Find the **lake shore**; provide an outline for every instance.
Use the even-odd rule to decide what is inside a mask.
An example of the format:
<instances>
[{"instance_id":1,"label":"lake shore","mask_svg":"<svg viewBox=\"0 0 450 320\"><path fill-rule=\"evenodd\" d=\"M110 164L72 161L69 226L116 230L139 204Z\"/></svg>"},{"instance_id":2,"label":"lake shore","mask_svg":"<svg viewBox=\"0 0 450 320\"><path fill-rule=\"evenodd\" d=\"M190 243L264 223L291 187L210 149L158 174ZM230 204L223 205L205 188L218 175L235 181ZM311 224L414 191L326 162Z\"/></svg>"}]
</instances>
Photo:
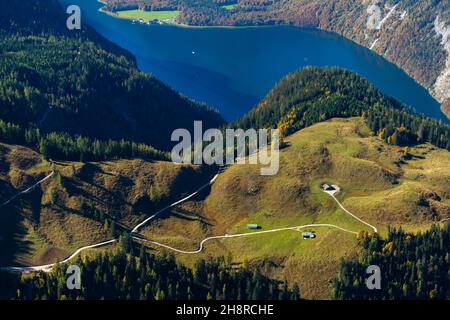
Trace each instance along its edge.
<instances>
[{"instance_id":1,"label":"lake shore","mask_svg":"<svg viewBox=\"0 0 450 320\"><path fill-rule=\"evenodd\" d=\"M269 27L274 26L287 26L298 27L291 24L283 24L261 25L247 25L243 26L229 25L192 25L182 24L177 22L174 20L170 22L160 21L160 24L182 28L203 29L212 29L216 28L225 29L257 28ZM446 120L450 120L450 113L448 110L448 104L439 102L432 87L424 86L402 68L400 66L396 66L400 69L409 75L417 84L426 89L433 98L438 102L440 107L440 111L445 115ZM101 13L107 14L115 18L129 20L137 20L130 18L122 17L115 13L104 9L100 8ZM362 46L368 49L372 52L386 59L384 56L369 48ZM97 0L99 3L106 4L106 0ZM348 38L344 37L345 38L360 46L362 45ZM315 28L326 32L330 32L319 28ZM332 32L330 33L341 35L337 33Z\"/></svg>"},{"instance_id":2,"label":"lake shore","mask_svg":"<svg viewBox=\"0 0 450 320\"><path fill-rule=\"evenodd\" d=\"M219 25L197 26L182 24L176 22L166 23L163 22L159 24L153 21L153 23L149 23L148 32L154 35L164 33L174 33L178 35L180 33L174 30L179 29L193 30L200 29L200 30L205 29L209 33L214 32L211 30L217 30L218 33L222 34L221 30L236 30L236 35L230 35L230 37L240 36L241 33L248 33L244 30L261 29L267 29L269 34L273 33L273 31L268 31L274 28L288 28L294 30L302 29L302 33L310 31L312 34L308 39L314 39L325 38L328 43L333 47L335 43L340 42L350 42L355 45L357 45L360 49L352 50L353 54L359 50L360 54L355 54L359 57L353 57L357 60L350 60L346 58L342 59L337 59L330 57L325 60L321 59L312 59L314 60L319 60L315 62L311 61L311 65L324 65L330 66L334 65L339 66L347 66L347 68L356 72L360 71L360 74L366 77L376 85L384 90L388 94L392 96L396 97L401 100L406 104L414 108L417 112L421 113L425 113L431 116L436 117L440 119L444 119L444 121L448 121L446 116L441 112L446 110L438 101L433 98L433 101L427 98L424 98L422 93L413 94L417 98L407 98L410 94L405 93L403 88L399 88L402 92L398 94L398 90L395 90L396 86L393 84L388 86L379 80L384 76L379 75L380 71L372 70L368 73L367 71L359 70L362 67L371 69L367 67L358 63L359 59L367 60L367 57L371 57L372 54L377 56L381 58L386 61L388 60L373 50L361 45L356 42L345 37L337 33L325 30L318 28L305 28L290 24L288 25L284 24L258 25L230 26L226 25ZM291 62L283 63L282 62L279 69L273 71L280 74L273 79L279 78L286 74L281 72L290 72L295 70L293 69L283 69L285 65L301 66L309 63L305 61L303 63L303 55L300 57L302 61L300 61L294 57L290 57L287 59L295 59ZM253 85L245 83L246 88L240 84L239 86L234 86L234 92L241 92L247 95L260 97L263 93L258 92L259 89L255 89ZM178 76L171 75L172 78L167 78L166 81L171 82L174 78L177 83L176 88L184 93L188 93L195 98L199 98L197 96L198 92L190 86L186 88L186 84L183 81L183 85L179 86L180 85ZM107 10L102 6L97 4L96 6L98 11L100 11L99 15L107 15L113 18L117 18L119 20L127 20L131 21L134 20L139 21L135 18L130 18L124 17L114 13ZM155 71L155 65L152 64L150 69L146 69L149 67L145 67L143 68L150 72L156 73L162 76L167 74L167 70L158 69L158 71ZM192 44L193 47L190 49L186 49L188 53L193 52L201 52L199 49L205 45L199 44ZM231 77L235 82L234 73L232 77L231 75L234 71L230 70L221 70L220 73L226 77ZM430 93L430 89L424 87L417 82L413 77L409 76L410 80L412 79L415 83L423 89ZM304 51L305 49L296 48L299 46L294 44L290 50L296 50L300 52ZM376 63L382 65L382 69L387 67L377 59L373 57L369 59L375 59ZM159 28L174 28L173 31L155 31L161 29ZM403 73L407 74L404 70L395 64L390 64L396 67L395 68ZM328 47L328 49L323 48L317 50L320 50L324 53L320 55L326 55L327 50L333 50ZM166 60L167 55L166 54L158 58L162 61ZM105 1L103 0L98 0L94 2L105 4ZM263 51L259 51L257 55L267 55ZM279 55L280 51L276 50L272 53L276 55L275 56ZM198 94L202 97L202 101L206 101L207 99L203 97L203 93ZM141 23L136 23L136 25L142 25L143 27L147 24ZM215 89L211 92L220 92L220 89ZM265 33L265 31L259 32L255 30L256 34ZM314 57L316 54L309 53L310 57ZM296 42L299 41L303 37L300 35ZM255 42L255 46L258 47L260 42ZM139 17L138 14L133 12L132 15ZM197 54L195 60L199 61L199 56ZM292 31L288 31L288 34L297 33ZM220 63L227 63L227 58ZM128 27L122 26L121 29L128 29ZM246 91L249 89L246 87L252 87L251 91ZM191 61L187 60L188 65L191 65ZM218 43L212 46L222 46ZM140 52L141 55L146 56L141 50ZM434 110L431 112L426 112L427 108L429 110ZM249 52L253 51L253 47L252 45ZM343 46L351 46L351 44L349 43ZM240 83L239 77L235 80ZM316 35L313 33L320 32L320 34ZM211 39L212 43L216 43L217 42ZM441 115L436 114L436 109ZM191 31L185 31L189 34L191 34ZM147 20L144 15L144 21L148 21ZM392 70L390 72L396 73L396 71ZM216 101L213 98L214 106ZM341 45L339 50L343 50ZM272 50L267 50L269 48L266 48L267 52ZM425 103L417 102L419 101L423 101ZM80 0L80 2L84 2L84 0ZM373 74L377 74L376 76L372 76ZM259 80L254 79L253 82ZM208 92L204 95L208 96ZM142 27L135 27L139 29ZM398 77L403 78L402 75ZM222 102L218 102L217 105ZM279 32L282 34L284 32ZM273 40L276 42L278 40ZM205 46L210 48L210 46ZM248 45L243 45L246 47ZM183 61L185 58L182 58ZM216 66L213 66L214 69ZM107 23L109 24L113 22ZM154 49L154 45L152 49ZM375 62L371 62L372 64ZM184 79L183 77L180 79ZM389 83L392 81L388 81ZM388 68L392 69L391 67Z\"/></svg>"},{"instance_id":3,"label":"lake shore","mask_svg":"<svg viewBox=\"0 0 450 320\"><path fill-rule=\"evenodd\" d=\"M296 27L295 25L285 24L275 24L253 25L191 25L180 23L175 21L170 23L164 22L166 21L161 21L161 25L174 26L182 28L205 29L231 29L254 28L261 28L277 26ZM98 9L101 12L115 18L125 20L129 20L131 21L136 19L121 16L114 12L105 9L102 7ZM96 1L105 5L107 4L105 0L98 0ZM305 29L317 30L321 30L316 28L307 28ZM323 31L326 32L328 31Z\"/></svg>"}]
</instances>

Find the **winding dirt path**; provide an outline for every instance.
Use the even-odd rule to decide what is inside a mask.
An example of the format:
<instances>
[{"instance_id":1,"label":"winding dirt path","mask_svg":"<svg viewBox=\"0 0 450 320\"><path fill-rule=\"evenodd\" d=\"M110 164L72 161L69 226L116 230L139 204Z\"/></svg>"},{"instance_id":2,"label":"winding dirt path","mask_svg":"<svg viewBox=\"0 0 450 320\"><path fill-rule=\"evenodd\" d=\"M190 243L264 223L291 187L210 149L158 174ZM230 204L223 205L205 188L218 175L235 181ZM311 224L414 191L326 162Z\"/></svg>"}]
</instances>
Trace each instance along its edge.
<instances>
[{"instance_id":1,"label":"winding dirt path","mask_svg":"<svg viewBox=\"0 0 450 320\"><path fill-rule=\"evenodd\" d=\"M21 191L2 204L0 205L0 209L1 208L12 202L14 200L21 195L29 192L42 183L47 180L55 174L55 173L53 170L51 173L31 186L26 189Z\"/></svg>"},{"instance_id":2,"label":"winding dirt path","mask_svg":"<svg viewBox=\"0 0 450 320\"><path fill-rule=\"evenodd\" d=\"M376 227L363 220L352 213L343 206L340 202L334 195L337 192L331 192L323 191L326 193L331 197L333 198L335 202L339 205L342 210L351 216L355 219L368 226L373 229L373 230L376 234L378 232Z\"/></svg>"},{"instance_id":3,"label":"winding dirt path","mask_svg":"<svg viewBox=\"0 0 450 320\"><path fill-rule=\"evenodd\" d=\"M218 239L226 239L253 236L270 233L286 231L299 231L302 229L312 227L324 227L335 228L345 232L357 235L357 232L349 230L333 224L308 224L304 225L252 232L236 234L228 234L220 236L213 236L205 238L201 241L197 250L189 251L178 249L162 243L141 238L135 235L131 236L134 240L159 246L179 253L188 254L197 254L203 251L205 243L211 240ZM213 184L223 169L222 167L215 176L207 183L189 195L161 209L134 227L131 234L138 232L137 231L142 227L164 211L188 200L200 192L200 191ZM2 267L0 270L4 270L12 272L22 272L26 273L39 271L50 272L54 265L54 263L45 265L29 267ZM80 248L71 255L59 263L63 264L68 262L74 258L84 250L95 248L111 244L117 241L117 239L110 240ZM334 194L340 190L337 186L337 191L333 192L324 191L333 198L343 210L355 219L370 227L377 233L377 228L359 218L346 209L335 197ZM5 205L20 195L29 191L39 184L51 177L54 173L53 171L51 174L27 189L19 193L2 205Z\"/></svg>"},{"instance_id":4,"label":"winding dirt path","mask_svg":"<svg viewBox=\"0 0 450 320\"><path fill-rule=\"evenodd\" d=\"M192 251L188 251L177 249L167 245L158 242L145 239L134 236L133 235L133 239L166 248L179 253L188 254L196 254L201 252L204 248L204 244L208 241L216 239L227 239L241 237L249 236L253 236L262 234L278 232L291 230L292 231L299 231L302 229L312 227L325 227L336 228L345 232L357 235L357 232L351 231L343 228L336 225L330 224L306 224L308 225L295 226L261 231L237 234L229 234L221 236L212 236L206 238L200 242L199 249Z\"/></svg>"}]
</instances>

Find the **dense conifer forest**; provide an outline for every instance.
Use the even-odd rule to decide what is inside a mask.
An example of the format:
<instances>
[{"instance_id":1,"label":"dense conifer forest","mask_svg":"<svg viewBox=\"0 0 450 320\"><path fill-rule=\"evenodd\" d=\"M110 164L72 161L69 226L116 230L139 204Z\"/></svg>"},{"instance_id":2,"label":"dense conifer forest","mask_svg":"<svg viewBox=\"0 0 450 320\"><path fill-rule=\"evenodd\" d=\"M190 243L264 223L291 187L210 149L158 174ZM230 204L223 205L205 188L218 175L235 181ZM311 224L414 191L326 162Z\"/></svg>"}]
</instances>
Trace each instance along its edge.
<instances>
[{"instance_id":1,"label":"dense conifer forest","mask_svg":"<svg viewBox=\"0 0 450 320\"><path fill-rule=\"evenodd\" d=\"M19 275L0 272L0 299L19 299L30 300L39 299L46 300L89 299L93 300L106 299L175 300L268 300L289 299L296 300L300 298L300 289L296 284L289 290L287 283L270 279L262 275L255 269L245 266L233 266L230 262L223 258L208 260L199 260L192 269L186 267L176 262L174 257L166 254L158 255L147 254L142 246L135 257L129 238L123 235L120 239L120 248L117 252L111 253L98 254L93 257L85 256L75 261L81 270L81 280L82 288L78 290L68 290L66 283L68 277L66 273L67 265L58 265L49 273L37 273L30 275Z\"/></svg>"},{"instance_id":2,"label":"dense conifer forest","mask_svg":"<svg viewBox=\"0 0 450 320\"><path fill-rule=\"evenodd\" d=\"M356 74L349 71L337 68L324 68L308 67L288 75L280 81L258 105L236 122L236 127L246 128L279 127L283 137L315 123L336 117L343 117L364 116L373 133L391 144L403 146L429 142L441 148L450 149L450 126L436 120L417 114L397 101L384 95L366 80Z\"/></svg>"},{"instance_id":3,"label":"dense conifer forest","mask_svg":"<svg viewBox=\"0 0 450 320\"><path fill-rule=\"evenodd\" d=\"M45 159L49 159L86 162L87 161L97 161L110 160L122 158L139 158L147 160L167 160L170 158L167 152L157 150L152 147L145 144L126 140L102 140L80 136L72 136L66 133L60 133L54 132L45 134L41 134L40 130L34 127L28 129L24 129L19 125L5 122L0 119L0 142L27 146L40 152Z\"/></svg>"},{"instance_id":4,"label":"dense conifer forest","mask_svg":"<svg viewBox=\"0 0 450 320\"><path fill-rule=\"evenodd\" d=\"M217 127L224 123L221 116L204 105L192 101L175 92L153 76L139 71L134 60L130 54L101 37L87 25L82 24L82 29L69 31L66 26L66 20L68 16L56 0L43 1L39 0L26 0L0 3L0 119L8 123L19 126L25 130L35 127L44 133L56 132L82 136L103 140L130 140L139 143L145 143L159 149L170 149L170 135L175 128L192 128L194 120L203 120L203 127Z\"/></svg>"},{"instance_id":5,"label":"dense conifer forest","mask_svg":"<svg viewBox=\"0 0 450 320\"><path fill-rule=\"evenodd\" d=\"M378 236L365 233L359 234L359 240L363 250L357 259L342 262L339 273L333 284L333 294L336 299L382 299L386 300L397 299L450 299L450 226L442 227L434 226L428 231L415 234L394 229L390 230L387 238L383 239ZM368 276L365 269L372 264L380 267L381 273L381 289L368 290L365 281Z\"/></svg>"}]
</instances>

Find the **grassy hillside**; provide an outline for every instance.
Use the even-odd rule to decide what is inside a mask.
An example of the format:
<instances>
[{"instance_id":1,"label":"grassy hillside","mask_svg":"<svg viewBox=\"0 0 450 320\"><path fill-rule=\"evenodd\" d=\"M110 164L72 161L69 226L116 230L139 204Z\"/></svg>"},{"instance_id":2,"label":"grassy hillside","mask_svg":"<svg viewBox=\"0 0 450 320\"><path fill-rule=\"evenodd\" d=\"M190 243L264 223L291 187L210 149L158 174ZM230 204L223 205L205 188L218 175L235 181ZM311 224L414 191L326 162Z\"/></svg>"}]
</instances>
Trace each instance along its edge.
<instances>
[{"instance_id":1,"label":"grassy hillside","mask_svg":"<svg viewBox=\"0 0 450 320\"><path fill-rule=\"evenodd\" d=\"M188 201L164 213L141 230L140 234L149 239L184 250L196 250L201 240L210 236L254 232L246 229L246 223L256 223L263 227L260 231L311 224L332 224L356 232L371 229L341 210L333 200L319 188L323 182L329 182L339 185L342 191L336 196L351 212L376 227L382 235L386 235L388 226L399 226L411 232L426 229L434 222L450 217L450 152L425 144L410 148L408 157L401 150L373 136L361 117L345 119L335 119L313 125L286 138L286 147L281 150L279 175L260 177L259 167L251 165L234 165L227 168L211 187ZM165 162L148 162L141 160L125 160L91 163L61 162L50 163L42 160L41 156L27 148L2 144L0 150L0 203L55 170L56 174L37 188L0 210L0 235L3 249L0 258L1 265L19 264L30 265L50 262L64 257L81 246L112 238L111 226L115 220L116 231L128 230L150 214L191 192L208 181L215 172L214 168L175 165ZM299 230L316 232L317 239L303 240L300 232L290 230L244 237L206 241L204 251L199 254L175 254L180 261L191 267L199 258L229 256L234 263L254 265L271 277L300 283L303 298L329 298L330 280L337 274L340 258L354 256L359 250L356 235L329 227L310 227ZM152 244L148 249L155 252L168 251Z\"/></svg>"},{"instance_id":2,"label":"grassy hillside","mask_svg":"<svg viewBox=\"0 0 450 320\"><path fill-rule=\"evenodd\" d=\"M280 152L280 172L274 176L260 176L256 165L234 165L226 169L213 184L210 192L178 207L152 223L142 232L147 238L185 250L197 250L200 241L208 236L251 232L246 229L246 223L256 223L262 226L262 230L318 223L334 224L356 232L370 229L341 210L333 200L319 188L323 182L332 182L343 188L337 197L354 214L377 227L382 235L386 235L388 226L401 226L405 229L415 231L427 228L435 221L450 217L450 152L427 145L421 145L411 149L408 157L403 156L403 152L370 135L370 130L361 118L336 119L314 125L298 132L287 138L287 147ZM177 254L177 258L189 264L199 257L222 255L231 256L234 262L256 264L271 275L300 283L303 296L309 298L327 298L329 293L328 282L338 271L338 263L341 257L349 257L357 252L357 241L354 235L330 228L306 228L317 233L317 239L303 241L298 232L288 231L231 239L213 240L205 244L205 251L198 255Z\"/></svg>"},{"instance_id":3,"label":"grassy hillside","mask_svg":"<svg viewBox=\"0 0 450 320\"><path fill-rule=\"evenodd\" d=\"M48 162L42 159L40 155L29 149L23 147L0 144L0 205L18 192L27 188L54 170L56 174L33 190L0 209L0 241L2 248L0 255L0 265L22 264L33 265L52 262L56 259L64 258L82 246L93 244L113 237L112 224L116 220L115 231L125 230L133 226L155 211L207 182L214 169L172 164L168 162L151 162L140 160L122 160L107 162L87 163L65 162Z\"/></svg>"}]
</instances>

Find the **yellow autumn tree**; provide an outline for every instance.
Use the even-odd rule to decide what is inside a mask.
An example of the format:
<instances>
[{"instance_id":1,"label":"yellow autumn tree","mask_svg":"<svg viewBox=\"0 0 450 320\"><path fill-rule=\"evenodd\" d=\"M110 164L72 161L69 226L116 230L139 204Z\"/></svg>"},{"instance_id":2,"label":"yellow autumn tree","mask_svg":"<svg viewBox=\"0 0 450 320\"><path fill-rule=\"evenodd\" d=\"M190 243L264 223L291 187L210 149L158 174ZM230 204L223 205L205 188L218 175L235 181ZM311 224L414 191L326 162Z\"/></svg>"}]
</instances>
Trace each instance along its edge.
<instances>
[{"instance_id":1,"label":"yellow autumn tree","mask_svg":"<svg viewBox=\"0 0 450 320\"><path fill-rule=\"evenodd\" d=\"M408 156L410 150L408 146L405 146L403 149L404 156Z\"/></svg>"},{"instance_id":2,"label":"yellow autumn tree","mask_svg":"<svg viewBox=\"0 0 450 320\"><path fill-rule=\"evenodd\" d=\"M289 126L286 122L280 121L278 124L279 136L280 146L283 146L284 144L284 140L286 133L287 129L288 131Z\"/></svg>"}]
</instances>

